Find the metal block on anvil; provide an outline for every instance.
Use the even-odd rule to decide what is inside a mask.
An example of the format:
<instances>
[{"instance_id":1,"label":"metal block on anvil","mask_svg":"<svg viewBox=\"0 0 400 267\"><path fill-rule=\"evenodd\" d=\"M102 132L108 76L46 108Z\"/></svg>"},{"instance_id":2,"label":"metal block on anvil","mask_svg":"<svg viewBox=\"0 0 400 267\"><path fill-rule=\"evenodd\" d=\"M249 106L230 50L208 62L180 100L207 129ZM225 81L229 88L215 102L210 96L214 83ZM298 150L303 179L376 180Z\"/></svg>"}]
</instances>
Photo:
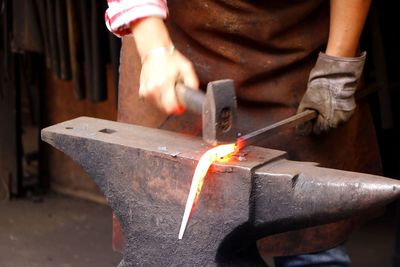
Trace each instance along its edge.
<instances>
[{"instance_id":1,"label":"metal block on anvil","mask_svg":"<svg viewBox=\"0 0 400 267\"><path fill-rule=\"evenodd\" d=\"M199 138L167 131L85 117L81 117L42 129L42 139L68 155L80 164L91 176L104 194L121 223L126 242L121 266L266 266L256 251L255 240L269 235L336 221L386 205L400 196L400 181L378 176L321 168L312 163L288 161L285 152L252 146L246 148L228 162L216 164L205 180L198 204L190 220L183 239L178 240L179 228L193 172L199 158L209 147Z\"/></svg>"}]
</instances>

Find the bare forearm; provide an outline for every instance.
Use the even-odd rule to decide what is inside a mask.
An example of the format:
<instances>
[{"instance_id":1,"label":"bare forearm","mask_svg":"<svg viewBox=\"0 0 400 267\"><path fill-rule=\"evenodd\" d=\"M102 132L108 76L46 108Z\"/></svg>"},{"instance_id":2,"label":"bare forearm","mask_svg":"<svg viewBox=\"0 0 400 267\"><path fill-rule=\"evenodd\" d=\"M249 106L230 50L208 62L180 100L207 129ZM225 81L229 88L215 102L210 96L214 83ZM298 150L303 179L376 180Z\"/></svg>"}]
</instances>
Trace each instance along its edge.
<instances>
[{"instance_id":1,"label":"bare forearm","mask_svg":"<svg viewBox=\"0 0 400 267\"><path fill-rule=\"evenodd\" d=\"M140 82L139 95L154 102L159 108L169 114L178 114L182 112L183 108L176 97L175 86L180 81L189 87L197 89L199 85L199 82L192 64L187 58L174 48L167 28L162 19L157 17L148 17L142 19L131 26L131 31L134 37L137 49L142 61L142 67L140 77Z\"/></svg>"},{"instance_id":2,"label":"bare forearm","mask_svg":"<svg viewBox=\"0 0 400 267\"><path fill-rule=\"evenodd\" d=\"M329 36L326 54L333 56L348 57L352 57L356 55L360 37L368 12L370 6L371 0L330 0L330 11L331 11Z\"/></svg>"},{"instance_id":3,"label":"bare forearm","mask_svg":"<svg viewBox=\"0 0 400 267\"><path fill-rule=\"evenodd\" d=\"M162 19L157 17L149 17L143 19L136 23L132 25L132 31L139 54L141 58L145 57L148 52L153 49L159 47L170 47L173 45L171 40L167 29Z\"/></svg>"}]
</instances>

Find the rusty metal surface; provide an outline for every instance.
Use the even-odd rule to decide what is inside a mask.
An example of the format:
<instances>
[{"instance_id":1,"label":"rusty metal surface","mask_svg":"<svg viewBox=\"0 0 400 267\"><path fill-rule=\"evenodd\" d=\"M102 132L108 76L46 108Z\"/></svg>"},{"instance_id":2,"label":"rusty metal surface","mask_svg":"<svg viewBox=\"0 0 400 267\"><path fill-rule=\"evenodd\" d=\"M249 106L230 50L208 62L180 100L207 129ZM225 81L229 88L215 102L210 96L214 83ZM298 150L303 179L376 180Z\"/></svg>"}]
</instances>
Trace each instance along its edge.
<instances>
[{"instance_id":1,"label":"rusty metal surface","mask_svg":"<svg viewBox=\"0 0 400 267\"><path fill-rule=\"evenodd\" d=\"M224 242L234 229L246 236L250 211L249 202L251 190L251 176L250 167L262 164L265 160L276 158L281 152L270 151L260 159L249 154L247 163L240 167L220 166L204 185L196 213L192 217L184 239L178 240L179 225L191 180L192 173L199 157L208 147L197 138L164 131L106 121L81 118L42 130L42 138L76 160L93 178L104 193L120 222L127 241L124 253L125 266L141 265L156 266L161 263L166 266L186 265L191 266L215 266L219 261L234 267L236 263L241 265L250 263L254 266L261 264L261 259L252 256L248 259L239 252L244 241L239 243ZM231 247L231 244L239 245L239 248ZM252 252L256 254L255 242ZM246 259L239 259L242 255ZM229 187L225 186L229 182Z\"/></svg>"},{"instance_id":2,"label":"rusty metal surface","mask_svg":"<svg viewBox=\"0 0 400 267\"><path fill-rule=\"evenodd\" d=\"M285 231L288 227L295 229L324 224L358 215L373 209L384 206L400 196L399 181L379 176L318 167L315 163L289 161L284 159L263 166L255 171L255 191L256 203L271 203L271 205L260 205L255 207L255 225L262 227L265 224L269 225L263 235ZM268 206L268 212L264 211Z\"/></svg>"},{"instance_id":3,"label":"rusty metal surface","mask_svg":"<svg viewBox=\"0 0 400 267\"><path fill-rule=\"evenodd\" d=\"M178 240L179 224L195 166L200 156L208 147L202 140L196 137L160 130L90 118L80 117L42 130L42 139L70 156L88 172L106 196L120 222L127 241L124 251L124 266L141 265L153 266L161 263L166 266L263 266L255 245L256 240L266 235L280 233L314 225L330 223L386 204L400 196L400 182L382 177L321 168L313 164L285 160L286 152L257 147L247 147L226 164L216 164L206 179L197 208L182 240Z\"/></svg>"}]
</instances>

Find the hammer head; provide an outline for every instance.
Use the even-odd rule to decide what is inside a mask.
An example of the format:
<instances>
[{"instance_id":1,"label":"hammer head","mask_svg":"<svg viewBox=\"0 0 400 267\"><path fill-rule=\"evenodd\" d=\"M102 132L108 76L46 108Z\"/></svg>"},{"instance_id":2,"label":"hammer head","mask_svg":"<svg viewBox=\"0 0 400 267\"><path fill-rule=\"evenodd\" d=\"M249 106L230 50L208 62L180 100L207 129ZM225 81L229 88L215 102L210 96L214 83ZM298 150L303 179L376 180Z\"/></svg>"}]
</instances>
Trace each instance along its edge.
<instances>
[{"instance_id":1,"label":"hammer head","mask_svg":"<svg viewBox=\"0 0 400 267\"><path fill-rule=\"evenodd\" d=\"M236 142L237 134L237 105L234 84L233 80L225 79L227 80L221 80L210 82L208 85L205 100L203 104L203 139L208 143L213 145L225 143L232 143Z\"/></svg>"}]
</instances>

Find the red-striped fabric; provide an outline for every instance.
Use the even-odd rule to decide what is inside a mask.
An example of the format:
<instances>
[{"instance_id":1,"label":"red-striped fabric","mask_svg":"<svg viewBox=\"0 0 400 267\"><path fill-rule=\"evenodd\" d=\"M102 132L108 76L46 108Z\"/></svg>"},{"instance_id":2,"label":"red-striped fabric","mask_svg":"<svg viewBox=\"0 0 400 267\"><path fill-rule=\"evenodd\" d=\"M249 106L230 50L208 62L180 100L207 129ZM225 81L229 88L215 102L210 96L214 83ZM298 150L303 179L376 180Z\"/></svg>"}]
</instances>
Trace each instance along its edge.
<instances>
[{"instance_id":1,"label":"red-striped fabric","mask_svg":"<svg viewBox=\"0 0 400 267\"><path fill-rule=\"evenodd\" d=\"M164 19L168 16L168 10L166 0L108 0L108 8L105 14L105 20L107 28L117 36L123 36L131 33L130 25L136 21L142 18L152 16L160 17Z\"/></svg>"}]
</instances>

